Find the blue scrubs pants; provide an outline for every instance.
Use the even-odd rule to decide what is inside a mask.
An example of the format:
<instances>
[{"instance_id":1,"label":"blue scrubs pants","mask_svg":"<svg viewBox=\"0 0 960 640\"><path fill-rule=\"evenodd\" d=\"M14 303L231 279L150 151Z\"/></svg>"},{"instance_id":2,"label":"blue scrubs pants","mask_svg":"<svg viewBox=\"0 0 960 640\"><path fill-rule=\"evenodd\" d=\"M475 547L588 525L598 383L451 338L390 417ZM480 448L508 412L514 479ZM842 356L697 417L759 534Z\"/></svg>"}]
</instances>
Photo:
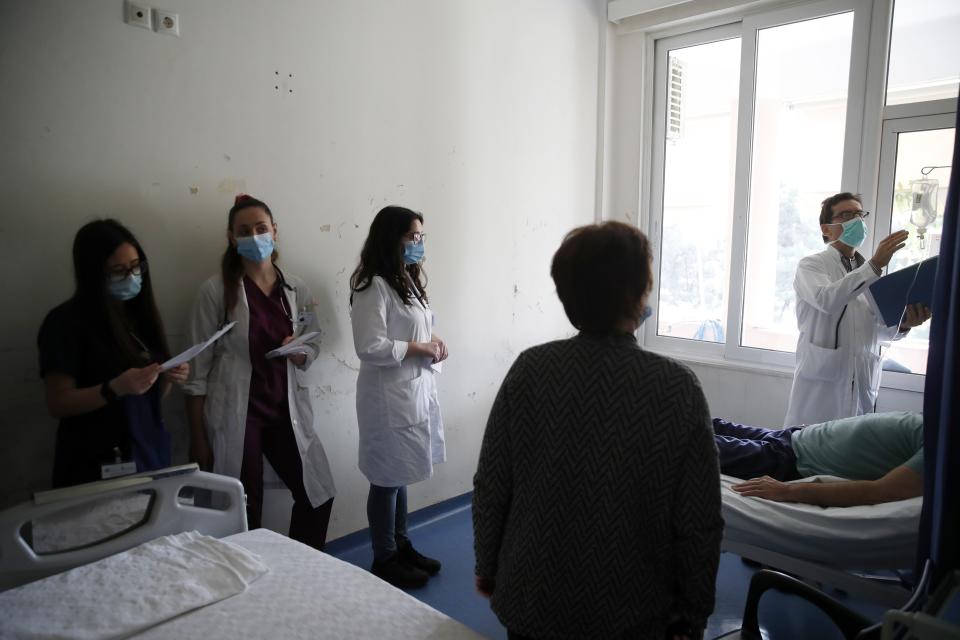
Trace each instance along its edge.
<instances>
[{"instance_id":1,"label":"blue scrubs pants","mask_svg":"<svg viewBox=\"0 0 960 640\"><path fill-rule=\"evenodd\" d=\"M800 478L796 465L796 456L791 443L791 434L803 427L791 427L784 429L775 430L732 423L718 418L713 418L713 428L718 449L721 473L738 478L749 479L766 475L781 481L794 480Z\"/></svg>"}]
</instances>

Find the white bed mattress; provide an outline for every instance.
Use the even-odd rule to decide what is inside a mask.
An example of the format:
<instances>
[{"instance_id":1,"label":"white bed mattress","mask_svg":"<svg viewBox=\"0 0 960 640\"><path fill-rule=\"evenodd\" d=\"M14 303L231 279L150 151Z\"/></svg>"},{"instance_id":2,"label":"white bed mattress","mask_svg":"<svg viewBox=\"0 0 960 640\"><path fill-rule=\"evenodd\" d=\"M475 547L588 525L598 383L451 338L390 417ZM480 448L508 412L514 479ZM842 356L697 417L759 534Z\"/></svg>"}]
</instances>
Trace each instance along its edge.
<instances>
[{"instance_id":1,"label":"white bed mattress","mask_svg":"<svg viewBox=\"0 0 960 640\"><path fill-rule=\"evenodd\" d=\"M742 480L721 475L723 514L725 523L724 540L759 547L797 558L841 569L896 569L913 568L918 535L922 498L873 505L841 508L825 508L812 505L779 502L742 496L729 488Z\"/></svg>"},{"instance_id":2,"label":"white bed mattress","mask_svg":"<svg viewBox=\"0 0 960 640\"><path fill-rule=\"evenodd\" d=\"M204 640L224 639L235 640L271 638L285 639L356 638L425 639L482 638L467 627L359 568L270 531L260 529L224 538L257 554L271 570L251 585L245 592L199 610L192 611L135 636L139 639L200 638Z\"/></svg>"}]
</instances>

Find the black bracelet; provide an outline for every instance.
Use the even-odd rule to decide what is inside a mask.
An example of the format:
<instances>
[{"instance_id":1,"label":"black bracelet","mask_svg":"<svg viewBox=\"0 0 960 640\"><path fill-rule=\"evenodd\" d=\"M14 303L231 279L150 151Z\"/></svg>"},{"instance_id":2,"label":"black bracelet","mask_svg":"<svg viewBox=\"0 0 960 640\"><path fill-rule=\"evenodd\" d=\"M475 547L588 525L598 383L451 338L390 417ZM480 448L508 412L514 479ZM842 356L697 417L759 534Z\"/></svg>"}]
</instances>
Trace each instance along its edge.
<instances>
[{"instance_id":1,"label":"black bracelet","mask_svg":"<svg viewBox=\"0 0 960 640\"><path fill-rule=\"evenodd\" d=\"M110 386L110 381L106 381L101 385L100 390L100 394L105 400L109 404L115 402L118 398L118 396L113 390Z\"/></svg>"}]
</instances>

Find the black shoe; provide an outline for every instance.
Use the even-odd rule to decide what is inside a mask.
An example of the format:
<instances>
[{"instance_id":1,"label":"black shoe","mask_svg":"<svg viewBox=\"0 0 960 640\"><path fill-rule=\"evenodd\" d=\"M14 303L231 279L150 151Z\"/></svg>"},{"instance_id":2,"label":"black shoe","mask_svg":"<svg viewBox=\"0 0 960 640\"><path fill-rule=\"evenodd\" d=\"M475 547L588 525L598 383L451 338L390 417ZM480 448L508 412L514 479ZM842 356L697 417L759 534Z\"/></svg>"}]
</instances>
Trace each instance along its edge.
<instances>
[{"instance_id":1,"label":"black shoe","mask_svg":"<svg viewBox=\"0 0 960 640\"><path fill-rule=\"evenodd\" d=\"M428 574L417 568L406 564L401 560L400 554L396 554L381 562L374 561L371 569L371 573L394 586L401 588L411 589L423 587L429 578Z\"/></svg>"},{"instance_id":2,"label":"black shoe","mask_svg":"<svg viewBox=\"0 0 960 640\"><path fill-rule=\"evenodd\" d=\"M432 576L436 575L440 571L442 564L437 560L424 556L415 550L409 541L398 542L398 555L403 562Z\"/></svg>"}]
</instances>

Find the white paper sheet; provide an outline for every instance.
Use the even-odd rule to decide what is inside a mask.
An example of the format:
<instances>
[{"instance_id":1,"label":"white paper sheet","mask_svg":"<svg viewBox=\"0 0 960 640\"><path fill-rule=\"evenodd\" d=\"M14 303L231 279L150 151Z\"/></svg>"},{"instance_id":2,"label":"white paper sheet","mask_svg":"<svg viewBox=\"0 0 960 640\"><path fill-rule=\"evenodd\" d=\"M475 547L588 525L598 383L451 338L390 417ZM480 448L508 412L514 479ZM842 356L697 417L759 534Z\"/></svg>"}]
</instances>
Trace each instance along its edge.
<instances>
[{"instance_id":1,"label":"white paper sheet","mask_svg":"<svg viewBox=\"0 0 960 640\"><path fill-rule=\"evenodd\" d=\"M320 335L320 331L314 331L298 337L292 340L287 344L267 352L266 357L268 359L280 357L287 355L306 353L306 348L304 343Z\"/></svg>"},{"instance_id":2,"label":"white paper sheet","mask_svg":"<svg viewBox=\"0 0 960 640\"><path fill-rule=\"evenodd\" d=\"M236 325L236 320L225 326L204 342L194 345L178 355L165 362L161 366L161 371L166 371L180 365L190 361L215 342Z\"/></svg>"}]
</instances>

